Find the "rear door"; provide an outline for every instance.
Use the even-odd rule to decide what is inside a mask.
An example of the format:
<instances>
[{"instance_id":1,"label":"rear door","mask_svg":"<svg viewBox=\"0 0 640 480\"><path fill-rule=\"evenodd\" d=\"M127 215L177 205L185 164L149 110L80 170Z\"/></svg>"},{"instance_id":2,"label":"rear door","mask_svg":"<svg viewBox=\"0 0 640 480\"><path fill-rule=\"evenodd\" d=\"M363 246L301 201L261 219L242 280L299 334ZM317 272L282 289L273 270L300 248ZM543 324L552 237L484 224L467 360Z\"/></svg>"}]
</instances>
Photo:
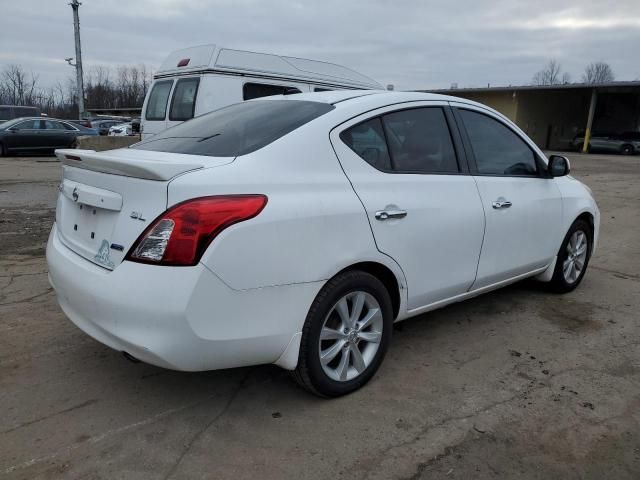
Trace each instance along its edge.
<instances>
[{"instance_id":1,"label":"rear door","mask_svg":"<svg viewBox=\"0 0 640 480\"><path fill-rule=\"evenodd\" d=\"M331 131L331 140L342 165L365 209L379 250L393 258L401 267L406 277L408 290L408 309L413 310L466 292L474 282L483 237L484 217L481 202L474 180L468 173L459 136L447 104L443 102L422 102L401 106L388 107L358 117Z\"/></svg>"},{"instance_id":2,"label":"rear door","mask_svg":"<svg viewBox=\"0 0 640 480\"><path fill-rule=\"evenodd\" d=\"M41 134L42 138L43 147L48 148L62 148L70 146L73 140L69 130L67 130L61 122L50 120L42 120L45 127Z\"/></svg>"},{"instance_id":3,"label":"rear door","mask_svg":"<svg viewBox=\"0 0 640 480\"><path fill-rule=\"evenodd\" d=\"M167 128L181 123L194 117L200 81L200 76L184 77L177 80L172 93L166 126Z\"/></svg>"},{"instance_id":4,"label":"rear door","mask_svg":"<svg viewBox=\"0 0 640 480\"><path fill-rule=\"evenodd\" d=\"M554 181L546 175L545 164L532 144L522 134L498 116L487 110L460 104L454 111L464 139L469 160L470 168L479 190L486 218L486 227L476 281L473 288L480 288L527 273L546 266L557 252L559 244L562 209L562 200L560 192Z\"/></svg>"},{"instance_id":5,"label":"rear door","mask_svg":"<svg viewBox=\"0 0 640 480\"><path fill-rule=\"evenodd\" d=\"M167 123L168 104L170 96L174 83L174 79L164 79L162 80L156 80L153 84L143 107L143 136L150 136L159 133L167 128Z\"/></svg>"}]
</instances>

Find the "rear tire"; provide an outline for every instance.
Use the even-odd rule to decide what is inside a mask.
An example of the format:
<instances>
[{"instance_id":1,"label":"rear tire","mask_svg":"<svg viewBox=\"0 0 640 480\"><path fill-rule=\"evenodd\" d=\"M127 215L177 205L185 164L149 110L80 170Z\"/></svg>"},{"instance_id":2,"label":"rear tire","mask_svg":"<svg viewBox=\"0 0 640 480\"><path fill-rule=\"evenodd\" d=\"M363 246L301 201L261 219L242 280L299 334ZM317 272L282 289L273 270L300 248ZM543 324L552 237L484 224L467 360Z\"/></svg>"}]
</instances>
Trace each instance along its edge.
<instances>
[{"instance_id":1,"label":"rear tire","mask_svg":"<svg viewBox=\"0 0 640 480\"><path fill-rule=\"evenodd\" d=\"M636 152L635 151L633 146L629 144L626 144L621 147L621 154L624 155L632 155Z\"/></svg>"},{"instance_id":2,"label":"rear tire","mask_svg":"<svg viewBox=\"0 0 640 480\"><path fill-rule=\"evenodd\" d=\"M564 239L557 255L556 263L552 279L548 285L549 290L558 293L567 293L574 290L581 282L586 272L593 246L593 234L591 226L585 220L579 219L573 223Z\"/></svg>"},{"instance_id":3,"label":"rear tire","mask_svg":"<svg viewBox=\"0 0 640 480\"><path fill-rule=\"evenodd\" d=\"M3 143L1 141L0 144L0 157L2 157L6 156L5 148Z\"/></svg>"},{"instance_id":4,"label":"rear tire","mask_svg":"<svg viewBox=\"0 0 640 480\"><path fill-rule=\"evenodd\" d=\"M324 397L335 397L351 393L366 384L373 376L382 362L391 341L393 318L392 302L389 294L382 282L369 273L355 270L339 274L328 282L318 294L311 306L303 328L298 364L293 376L298 384L313 394Z\"/></svg>"}]
</instances>

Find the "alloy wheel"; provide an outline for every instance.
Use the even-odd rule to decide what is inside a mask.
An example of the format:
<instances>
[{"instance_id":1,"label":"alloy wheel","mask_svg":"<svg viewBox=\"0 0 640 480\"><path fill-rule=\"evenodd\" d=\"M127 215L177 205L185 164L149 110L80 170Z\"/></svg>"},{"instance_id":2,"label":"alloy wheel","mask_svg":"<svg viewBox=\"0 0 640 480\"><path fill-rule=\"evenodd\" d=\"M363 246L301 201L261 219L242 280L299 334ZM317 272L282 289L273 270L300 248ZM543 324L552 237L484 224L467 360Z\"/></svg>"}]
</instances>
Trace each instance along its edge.
<instances>
[{"instance_id":1,"label":"alloy wheel","mask_svg":"<svg viewBox=\"0 0 640 480\"><path fill-rule=\"evenodd\" d=\"M571 284L577 281L581 274L584 268L586 260L588 247L588 238L585 232L581 230L576 230L571 236L566 247L566 258L563 263L563 275L566 282Z\"/></svg>"},{"instance_id":2,"label":"alloy wheel","mask_svg":"<svg viewBox=\"0 0 640 480\"><path fill-rule=\"evenodd\" d=\"M319 353L321 366L328 377L335 381L343 382L352 380L362 374L373 361L380 345L384 323L381 309L377 300L369 293L362 291L355 291L347 294L338 300L325 318L320 335L319 344Z\"/></svg>"}]
</instances>

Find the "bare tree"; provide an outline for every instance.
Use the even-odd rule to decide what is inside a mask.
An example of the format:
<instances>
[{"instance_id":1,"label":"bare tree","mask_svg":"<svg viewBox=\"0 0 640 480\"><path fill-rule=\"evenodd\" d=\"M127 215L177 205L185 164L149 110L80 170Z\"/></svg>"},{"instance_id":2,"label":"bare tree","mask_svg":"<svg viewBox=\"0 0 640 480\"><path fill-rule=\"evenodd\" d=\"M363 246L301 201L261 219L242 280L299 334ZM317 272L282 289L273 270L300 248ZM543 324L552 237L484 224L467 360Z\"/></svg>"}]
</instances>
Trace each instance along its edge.
<instances>
[{"instance_id":1,"label":"bare tree","mask_svg":"<svg viewBox=\"0 0 640 480\"><path fill-rule=\"evenodd\" d=\"M532 83L539 86L548 85L555 85L570 82L570 75L567 73L561 73L561 64L552 58L543 69L539 71L533 76Z\"/></svg>"},{"instance_id":2,"label":"bare tree","mask_svg":"<svg viewBox=\"0 0 640 480\"><path fill-rule=\"evenodd\" d=\"M36 106L49 115L65 118L77 118L78 109L77 102L75 77L70 77L63 83L58 83L52 87L42 88L38 86L38 77L32 73L27 73L20 65L9 65L0 72L0 104ZM139 66L120 66L115 71L103 66L95 66L89 69L85 82L86 105L93 108L141 107L151 80L150 71L144 64Z\"/></svg>"},{"instance_id":3,"label":"bare tree","mask_svg":"<svg viewBox=\"0 0 640 480\"><path fill-rule=\"evenodd\" d=\"M585 71L582 76L582 81L585 83L593 84L610 82L614 81L615 77L610 65L605 62L598 61L600 62L594 62L588 65L585 69Z\"/></svg>"},{"instance_id":4,"label":"bare tree","mask_svg":"<svg viewBox=\"0 0 640 480\"><path fill-rule=\"evenodd\" d=\"M19 65L8 65L0 76L0 88L2 93L3 103L18 105L30 105L34 103L36 95L37 83L37 77L32 72L29 76L26 71Z\"/></svg>"}]
</instances>

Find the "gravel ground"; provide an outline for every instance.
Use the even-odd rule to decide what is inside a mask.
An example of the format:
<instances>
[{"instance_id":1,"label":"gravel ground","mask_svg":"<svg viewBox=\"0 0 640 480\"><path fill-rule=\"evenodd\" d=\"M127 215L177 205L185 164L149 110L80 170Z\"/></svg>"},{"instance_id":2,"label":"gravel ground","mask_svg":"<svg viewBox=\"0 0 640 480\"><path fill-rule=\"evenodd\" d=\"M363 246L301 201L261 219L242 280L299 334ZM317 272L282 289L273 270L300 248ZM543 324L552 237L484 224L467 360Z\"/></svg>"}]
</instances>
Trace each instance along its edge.
<instances>
[{"instance_id":1,"label":"gravel ground","mask_svg":"<svg viewBox=\"0 0 640 480\"><path fill-rule=\"evenodd\" d=\"M526 282L398 324L392 346L380 371L367 387L347 397L329 401L315 398L298 389L283 370L270 366L187 374L129 362L79 331L61 313L47 280L44 247L53 218L60 165L48 158L0 158L0 478L21 479L293 478L418 479L520 478L527 479L640 479L640 274L640 157L570 155L575 175L592 187L602 212L601 242L583 283L575 292L562 296L552 295Z\"/></svg>"}]
</instances>

